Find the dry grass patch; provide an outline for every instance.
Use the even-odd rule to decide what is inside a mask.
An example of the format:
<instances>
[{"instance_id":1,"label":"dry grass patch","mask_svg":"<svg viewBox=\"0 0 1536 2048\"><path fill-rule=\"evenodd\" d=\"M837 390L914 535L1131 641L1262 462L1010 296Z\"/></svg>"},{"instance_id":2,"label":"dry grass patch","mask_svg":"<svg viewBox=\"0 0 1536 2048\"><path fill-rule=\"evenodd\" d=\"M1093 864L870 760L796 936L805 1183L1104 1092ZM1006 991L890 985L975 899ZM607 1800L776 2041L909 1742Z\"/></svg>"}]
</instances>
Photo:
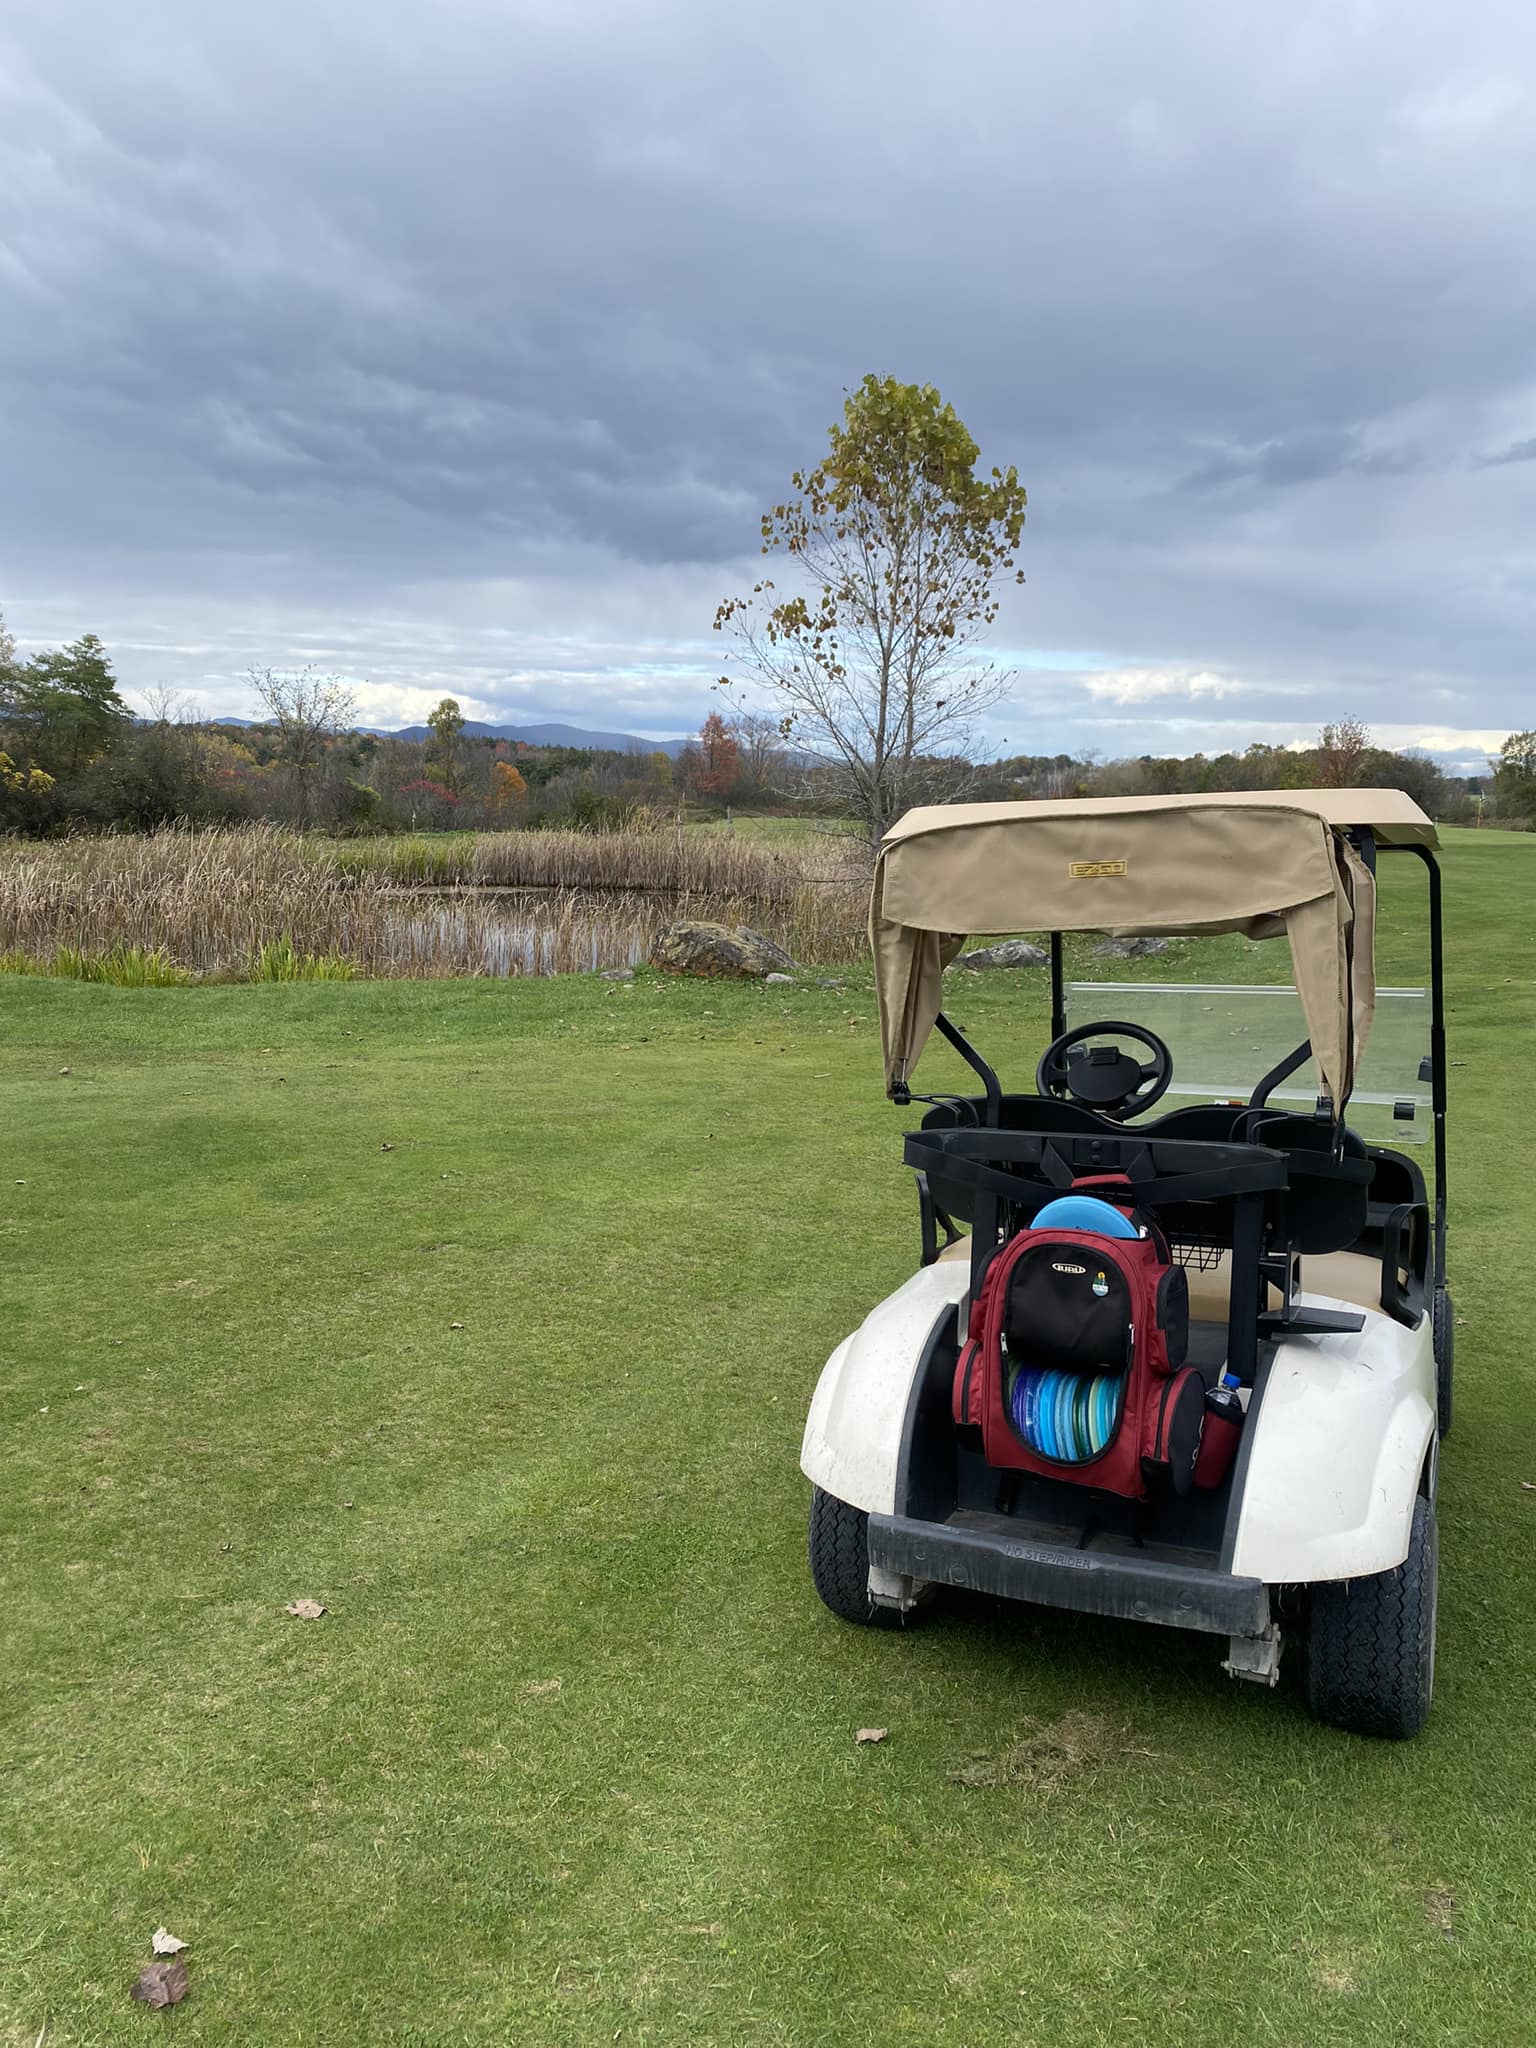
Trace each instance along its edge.
<instances>
[{"instance_id":1,"label":"dry grass patch","mask_svg":"<svg viewBox=\"0 0 1536 2048\"><path fill-rule=\"evenodd\" d=\"M1040 1796L1049 1796L1083 1772L1126 1757L1150 1757L1154 1752L1133 1746L1129 1726L1090 1712L1071 1710L1052 1723L1029 1722L997 1753L975 1755L947 1774L950 1781L973 1790L1022 1787Z\"/></svg>"}]
</instances>

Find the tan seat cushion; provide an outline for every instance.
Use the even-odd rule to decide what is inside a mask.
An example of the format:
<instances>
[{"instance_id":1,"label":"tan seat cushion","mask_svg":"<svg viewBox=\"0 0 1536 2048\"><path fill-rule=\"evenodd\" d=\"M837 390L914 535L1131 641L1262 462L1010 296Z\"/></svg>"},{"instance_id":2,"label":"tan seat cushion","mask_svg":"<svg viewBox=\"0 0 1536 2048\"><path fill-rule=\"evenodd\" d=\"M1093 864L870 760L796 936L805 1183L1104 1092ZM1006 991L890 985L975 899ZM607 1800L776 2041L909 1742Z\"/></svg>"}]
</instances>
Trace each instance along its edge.
<instances>
[{"instance_id":1,"label":"tan seat cushion","mask_svg":"<svg viewBox=\"0 0 1536 2048\"><path fill-rule=\"evenodd\" d=\"M1301 1257L1300 1291L1323 1295L1380 1311L1382 1265L1378 1259L1356 1253L1340 1252ZM1203 1269L1191 1264L1186 1267L1192 1321L1225 1322L1229 1314L1231 1254L1223 1251L1215 1263ZM971 1250L970 1237L963 1237L940 1253L940 1260L969 1260ZM1277 1291L1270 1287L1268 1307L1276 1309L1280 1306Z\"/></svg>"},{"instance_id":2,"label":"tan seat cushion","mask_svg":"<svg viewBox=\"0 0 1536 2048\"><path fill-rule=\"evenodd\" d=\"M1323 1255L1305 1255L1300 1260L1299 1291L1323 1295L1377 1311L1381 1310L1381 1261L1357 1253L1339 1252ZM1224 1251L1215 1264L1202 1271L1191 1264L1186 1270L1190 1296L1190 1313L1193 1320L1224 1321L1229 1314L1231 1254ZM1278 1293L1270 1288L1268 1307L1279 1308Z\"/></svg>"}]
</instances>

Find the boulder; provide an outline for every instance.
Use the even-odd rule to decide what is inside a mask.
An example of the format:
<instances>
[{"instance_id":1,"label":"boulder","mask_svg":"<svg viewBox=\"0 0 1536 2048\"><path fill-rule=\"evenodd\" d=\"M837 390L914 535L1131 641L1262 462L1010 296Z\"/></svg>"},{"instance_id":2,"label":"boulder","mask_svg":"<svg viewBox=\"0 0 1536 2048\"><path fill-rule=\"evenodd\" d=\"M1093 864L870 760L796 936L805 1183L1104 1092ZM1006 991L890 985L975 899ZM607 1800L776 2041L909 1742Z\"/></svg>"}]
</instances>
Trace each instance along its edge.
<instances>
[{"instance_id":1,"label":"boulder","mask_svg":"<svg viewBox=\"0 0 1536 2048\"><path fill-rule=\"evenodd\" d=\"M795 969L795 963L783 950L762 935L744 927L735 929L707 921L678 920L658 931L648 955L652 966L667 972L712 978L764 979L769 975Z\"/></svg>"},{"instance_id":2,"label":"boulder","mask_svg":"<svg viewBox=\"0 0 1536 2048\"><path fill-rule=\"evenodd\" d=\"M1048 964L1048 953L1028 941L1016 939L1000 942L992 946L961 955L954 964L960 968L975 971L1043 966Z\"/></svg>"},{"instance_id":3,"label":"boulder","mask_svg":"<svg viewBox=\"0 0 1536 2048\"><path fill-rule=\"evenodd\" d=\"M1169 942L1165 937L1141 937L1115 938L1105 940L1094 948L1095 955L1099 957L1122 959L1154 957L1167 951Z\"/></svg>"},{"instance_id":4,"label":"boulder","mask_svg":"<svg viewBox=\"0 0 1536 2048\"><path fill-rule=\"evenodd\" d=\"M778 972L773 972L766 975L764 985L795 986L794 979L791 975Z\"/></svg>"}]
</instances>

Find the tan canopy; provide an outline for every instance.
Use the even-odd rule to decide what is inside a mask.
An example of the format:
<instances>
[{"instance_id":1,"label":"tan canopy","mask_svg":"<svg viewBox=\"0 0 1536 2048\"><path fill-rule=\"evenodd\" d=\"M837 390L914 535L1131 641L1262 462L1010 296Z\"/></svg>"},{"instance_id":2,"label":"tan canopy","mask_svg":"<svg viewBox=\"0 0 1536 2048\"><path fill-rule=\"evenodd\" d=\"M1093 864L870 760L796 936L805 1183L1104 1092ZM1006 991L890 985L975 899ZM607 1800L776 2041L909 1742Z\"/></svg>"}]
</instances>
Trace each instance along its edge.
<instances>
[{"instance_id":1,"label":"tan canopy","mask_svg":"<svg viewBox=\"0 0 1536 2048\"><path fill-rule=\"evenodd\" d=\"M1322 1085L1340 1108L1347 1102L1374 1011L1374 881L1343 833L1351 827L1370 827L1379 845L1437 844L1434 825L1410 798L1396 790L1267 790L1232 794L954 805L910 810L887 834L877 859L870 915L888 1090L907 1083L942 1004L942 973L973 932L1088 931L1116 935L1243 933L1252 938L1288 935L1294 972Z\"/></svg>"}]
</instances>

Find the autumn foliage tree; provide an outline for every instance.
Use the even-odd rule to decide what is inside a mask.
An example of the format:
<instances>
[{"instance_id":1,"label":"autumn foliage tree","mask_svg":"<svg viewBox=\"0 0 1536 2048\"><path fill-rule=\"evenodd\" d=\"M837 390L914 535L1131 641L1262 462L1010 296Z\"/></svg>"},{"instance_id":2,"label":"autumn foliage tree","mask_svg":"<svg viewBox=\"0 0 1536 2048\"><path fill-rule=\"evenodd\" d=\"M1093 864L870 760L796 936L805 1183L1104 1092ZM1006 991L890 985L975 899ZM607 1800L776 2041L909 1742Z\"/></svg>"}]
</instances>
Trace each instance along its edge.
<instances>
[{"instance_id":1,"label":"autumn foliage tree","mask_svg":"<svg viewBox=\"0 0 1536 2048\"><path fill-rule=\"evenodd\" d=\"M794 497L774 507L761 522L762 553L783 556L793 587L783 592L768 578L719 606L714 624L735 641L736 673L720 679L733 698L767 695L786 739L799 738L823 758L838 793L876 844L929 778L933 755L952 753L965 743L977 714L1004 696L1010 680L981 655L978 644L998 616L998 580L1012 570L1025 519L1026 494L1013 467L976 477L979 447L934 387L868 376L845 403L843 423L830 429L830 451L815 468L793 475Z\"/></svg>"},{"instance_id":2,"label":"autumn foliage tree","mask_svg":"<svg viewBox=\"0 0 1536 2048\"><path fill-rule=\"evenodd\" d=\"M740 767L740 747L719 712L712 711L707 716L695 744L689 749L685 764L688 783L697 796L721 798L728 794L736 782Z\"/></svg>"},{"instance_id":3,"label":"autumn foliage tree","mask_svg":"<svg viewBox=\"0 0 1536 2048\"><path fill-rule=\"evenodd\" d=\"M1320 732L1316 748L1318 777L1325 787L1355 787L1372 745L1370 729L1359 720L1348 717L1325 725Z\"/></svg>"},{"instance_id":4,"label":"autumn foliage tree","mask_svg":"<svg viewBox=\"0 0 1536 2048\"><path fill-rule=\"evenodd\" d=\"M515 764L505 760L496 760L492 766L489 796L490 807L501 815L512 802L527 795L527 781Z\"/></svg>"}]
</instances>

